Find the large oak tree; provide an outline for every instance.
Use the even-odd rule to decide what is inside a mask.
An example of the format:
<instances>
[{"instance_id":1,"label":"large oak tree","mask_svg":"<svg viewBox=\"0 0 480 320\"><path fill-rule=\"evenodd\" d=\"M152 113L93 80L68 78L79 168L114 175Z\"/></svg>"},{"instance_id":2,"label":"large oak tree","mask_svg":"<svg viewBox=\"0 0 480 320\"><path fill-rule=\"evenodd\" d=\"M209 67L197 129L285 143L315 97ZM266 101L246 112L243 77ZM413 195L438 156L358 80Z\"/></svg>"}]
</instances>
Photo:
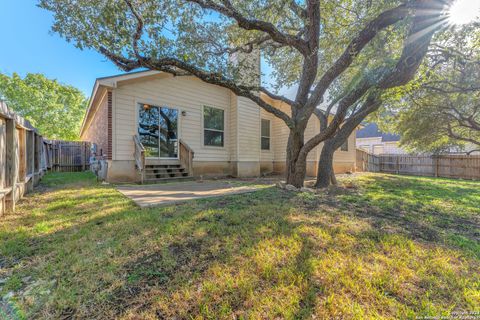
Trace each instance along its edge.
<instances>
[{"instance_id":1,"label":"large oak tree","mask_svg":"<svg viewBox=\"0 0 480 320\"><path fill-rule=\"evenodd\" d=\"M302 187L306 172L306 157L313 148L323 142L341 135L372 112L380 102L380 91L407 83L416 71L424 56L432 35L445 24L444 10L447 4L447 0L380 0L374 1L352 0L175 0L103 0L99 1L79 0L40 0L41 6L53 12L55 16L54 30L81 48L93 48L102 53L122 69L127 71L139 68L145 68L167 72L175 75L192 74L204 81L227 88L236 94L250 99L267 111L284 121L290 130L287 149L287 183ZM258 49L273 68L274 82L279 86L299 85L295 97L290 99L255 83L244 83L241 78L242 64L232 65L228 57L234 53L249 54ZM308 121L315 111L321 122L321 132L305 142L305 130ZM318 185L327 185L331 175L331 167L326 160L332 157L329 152L322 153L320 168L327 164ZM272 106L260 98L259 92L290 105L292 111L287 113ZM329 91L338 93L334 102L330 101L328 110L316 111ZM335 114L329 122L328 115L334 110Z\"/></svg>"}]
</instances>

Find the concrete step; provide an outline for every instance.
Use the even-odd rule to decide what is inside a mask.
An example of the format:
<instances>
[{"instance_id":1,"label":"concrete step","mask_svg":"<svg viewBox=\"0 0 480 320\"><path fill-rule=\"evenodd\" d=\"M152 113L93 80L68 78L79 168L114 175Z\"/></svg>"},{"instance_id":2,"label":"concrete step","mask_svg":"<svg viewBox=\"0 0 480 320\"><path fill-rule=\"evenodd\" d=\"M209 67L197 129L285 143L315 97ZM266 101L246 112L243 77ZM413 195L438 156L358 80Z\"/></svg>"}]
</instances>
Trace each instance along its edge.
<instances>
[{"instance_id":1,"label":"concrete step","mask_svg":"<svg viewBox=\"0 0 480 320\"><path fill-rule=\"evenodd\" d=\"M146 178L144 181L144 184L150 184L165 183L170 182L189 181L193 181L194 179L194 177L188 176L182 176L180 177L163 178L151 179Z\"/></svg>"},{"instance_id":2,"label":"concrete step","mask_svg":"<svg viewBox=\"0 0 480 320\"><path fill-rule=\"evenodd\" d=\"M178 177L182 177L189 176L188 172L166 172L158 173L146 172L145 174L145 178L148 179L170 178Z\"/></svg>"},{"instance_id":3,"label":"concrete step","mask_svg":"<svg viewBox=\"0 0 480 320\"><path fill-rule=\"evenodd\" d=\"M146 173L157 173L161 174L166 173L177 173L185 172L185 168L181 167L177 168L148 168L148 167L144 169Z\"/></svg>"},{"instance_id":4,"label":"concrete step","mask_svg":"<svg viewBox=\"0 0 480 320\"><path fill-rule=\"evenodd\" d=\"M176 168L180 168L183 166L179 164L178 165L176 164L174 165L146 165L145 168L172 168L172 169Z\"/></svg>"}]
</instances>

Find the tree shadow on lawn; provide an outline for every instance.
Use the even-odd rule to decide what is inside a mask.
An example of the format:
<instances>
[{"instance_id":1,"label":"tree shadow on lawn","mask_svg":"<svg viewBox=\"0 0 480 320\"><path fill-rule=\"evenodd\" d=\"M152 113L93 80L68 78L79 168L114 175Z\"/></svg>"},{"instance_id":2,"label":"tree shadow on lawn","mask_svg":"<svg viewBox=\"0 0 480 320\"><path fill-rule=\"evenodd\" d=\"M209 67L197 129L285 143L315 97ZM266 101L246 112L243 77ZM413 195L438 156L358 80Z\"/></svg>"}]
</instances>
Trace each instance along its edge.
<instances>
[{"instance_id":1,"label":"tree shadow on lawn","mask_svg":"<svg viewBox=\"0 0 480 320\"><path fill-rule=\"evenodd\" d=\"M273 188L246 195L227 196L220 199L202 200L197 202L196 214L189 216L190 227L175 234L166 246L138 257L124 266L127 276L126 284L112 292L109 302L115 306L116 317L121 315L134 318L142 314L147 317L153 312L157 318L165 319L176 318L188 318L193 315L201 315L207 317L229 317L233 314L244 315L255 299L253 292L262 281L250 277L257 263L250 261L264 242L274 241L282 246L277 253L288 256L288 275L294 282L301 278L309 278L309 268L305 264L309 259L308 239L292 239L296 225L287 218L294 205L289 201L294 195L287 192L279 192ZM276 280L278 270L267 261L267 265L260 268L267 282ZM242 276L237 273L239 267L242 272L250 273ZM308 306L312 301L306 299L302 303ZM270 202L275 193L276 204ZM261 256L260 263L265 262ZM224 277L228 279L217 280Z\"/></svg>"},{"instance_id":2,"label":"tree shadow on lawn","mask_svg":"<svg viewBox=\"0 0 480 320\"><path fill-rule=\"evenodd\" d=\"M439 245L438 239L444 239L442 225L435 221L430 228L422 221L404 217L394 212L381 201L366 191L335 190L326 195L297 194L271 188L248 194L195 201L180 205L140 210L113 189L93 186L85 193L63 190L66 199L42 198L50 201L36 217L35 224L44 223L52 228L45 232L13 231L8 235L9 241L18 240L14 232L20 233L25 251L9 252L17 280L27 276L44 281L37 289L34 283L18 285L17 292L31 291L31 295L21 296L19 300L29 315L42 318L158 318L162 319L199 317L204 318L309 318L314 313L320 318L364 316L402 317L423 312L445 312L451 308L469 308L475 278L471 272L479 263L461 254L472 252L453 243L463 251L452 251ZM473 235L454 228L455 233L474 241ZM477 222L466 216L467 223ZM90 204L79 210L83 202ZM378 182L390 186L387 180Z\"/></svg>"},{"instance_id":3,"label":"tree shadow on lawn","mask_svg":"<svg viewBox=\"0 0 480 320\"><path fill-rule=\"evenodd\" d=\"M134 305L135 309L141 308L142 303L136 297L146 293L153 287L164 290L189 281L194 277L200 277L213 263L221 264L239 253L250 250L265 238L289 234L292 228L285 219L289 206L281 207L293 195L285 193L277 197L278 203L275 207L266 200L271 198L272 190L261 193L228 197L163 208L140 210L113 190L104 187L100 193L101 201L91 199L91 194L99 191L96 186L91 190L87 188L77 193L67 190L60 191L66 199L51 199L54 195L42 195L47 202L36 216L28 217L22 215L17 217L17 224L30 226L29 230L6 230L2 235L2 252L8 256L10 268L17 271L16 280L31 276L55 280L51 288L42 287L32 291L52 291L51 296L45 296L28 306L33 315L45 314L55 317L73 314L80 316L119 316ZM276 209L274 213L262 217L261 212L266 201L269 210ZM89 298L89 290L103 292L94 299ZM19 291L30 289L27 285L19 284ZM77 209L86 201L92 203L85 208ZM38 230L38 224L44 225L46 229ZM36 300L29 296L26 300ZM32 204L26 203L27 209ZM85 209L89 214L84 216Z\"/></svg>"},{"instance_id":4,"label":"tree shadow on lawn","mask_svg":"<svg viewBox=\"0 0 480 320\"><path fill-rule=\"evenodd\" d=\"M480 259L480 184L475 182L451 179L441 179L386 175L374 175L363 177L362 185L359 189L325 199L325 202L346 212L350 211L358 217L369 219L375 229L390 233L398 233L424 241L445 244L464 251L464 253Z\"/></svg>"}]
</instances>

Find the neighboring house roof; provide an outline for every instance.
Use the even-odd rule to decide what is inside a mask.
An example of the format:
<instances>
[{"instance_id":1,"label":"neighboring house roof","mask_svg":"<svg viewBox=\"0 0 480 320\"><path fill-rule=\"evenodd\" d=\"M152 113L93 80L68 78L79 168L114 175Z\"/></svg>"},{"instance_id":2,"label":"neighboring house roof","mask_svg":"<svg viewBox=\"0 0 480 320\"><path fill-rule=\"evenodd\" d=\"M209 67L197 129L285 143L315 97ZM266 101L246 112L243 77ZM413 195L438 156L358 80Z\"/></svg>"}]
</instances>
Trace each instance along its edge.
<instances>
[{"instance_id":1,"label":"neighboring house roof","mask_svg":"<svg viewBox=\"0 0 480 320\"><path fill-rule=\"evenodd\" d=\"M375 123L368 123L361 129L357 131L356 138L376 138L380 137L382 138L382 142L388 142L399 141L400 139L400 135L389 133L384 133L380 131L377 124Z\"/></svg>"}]
</instances>

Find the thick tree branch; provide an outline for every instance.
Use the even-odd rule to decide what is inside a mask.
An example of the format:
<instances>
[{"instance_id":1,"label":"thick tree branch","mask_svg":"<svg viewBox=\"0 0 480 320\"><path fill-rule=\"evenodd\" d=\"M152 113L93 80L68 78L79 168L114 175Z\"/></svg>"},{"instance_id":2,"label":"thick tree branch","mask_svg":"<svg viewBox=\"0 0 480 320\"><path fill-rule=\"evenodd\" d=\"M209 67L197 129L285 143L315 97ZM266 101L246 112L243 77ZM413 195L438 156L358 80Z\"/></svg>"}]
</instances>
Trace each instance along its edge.
<instances>
[{"instance_id":1,"label":"thick tree branch","mask_svg":"<svg viewBox=\"0 0 480 320\"><path fill-rule=\"evenodd\" d=\"M332 82L350 66L354 59L361 51L378 33L380 31L404 19L408 14L415 1L408 4L403 4L397 7L382 13L374 19L362 30L359 33L350 43L339 58L334 63L324 74L316 85L309 100L309 105L305 112L304 116L308 116L320 102L327 89L329 88Z\"/></svg>"},{"instance_id":2,"label":"thick tree branch","mask_svg":"<svg viewBox=\"0 0 480 320\"><path fill-rule=\"evenodd\" d=\"M319 0L307 0L307 14L306 39L308 43L308 51L303 58L302 75L299 82L299 86L295 100L302 106L306 103L312 86L317 76L318 68L318 51L320 27L320 5ZM297 115L293 113L292 117L296 120Z\"/></svg>"},{"instance_id":3,"label":"thick tree branch","mask_svg":"<svg viewBox=\"0 0 480 320\"><path fill-rule=\"evenodd\" d=\"M320 131L322 131L327 127L328 123L328 113L316 108L314 111L314 113L319 121L320 123Z\"/></svg>"},{"instance_id":4,"label":"thick tree branch","mask_svg":"<svg viewBox=\"0 0 480 320\"><path fill-rule=\"evenodd\" d=\"M138 42L141 38L142 37L144 24L143 19L131 2L130 0L124 0L127 5L137 21L136 31L133 37L132 46L135 55L138 60L139 60L143 59L144 58L140 55L138 46Z\"/></svg>"},{"instance_id":5,"label":"thick tree branch","mask_svg":"<svg viewBox=\"0 0 480 320\"><path fill-rule=\"evenodd\" d=\"M258 95L258 91L251 90L255 87L242 86L218 73L214 73L206 72L190 64L175 58L164 58L160 59L146 58L142 60L136 61L129 60L110 52L104 48L100 48L100 51L121 68L128 71L130 67L134 68L138 68L142 67L155 70L166 72L174 75L178 75L179 71L185 71L189 74L195 76L205 82L217 85L229 89L237 95L247 98L255 102L261 107L268 112L283 120L290 129L294 126L293 122L287 114L267 103ZM275 99L280 97L271 93L263 87L260 91ZM290 101L284 97L283 100Z\"/></svg>"},{"instance_id":6,"label":"thick tree branch","mask_svg":"<svg viewBox=\"0 0 480 320\"><path fill-rule=\"evenodd\" d=\"M454 139L466 142L470 142L471 143L480 146L480 141L478 141L474 139L459 135L454 132L452 127L450 123L447 123L447 132L448 136Z\"/></svg>"},{"instance_id":7,"label":"thick tree branch","mask_svg":"<svg viewBox=\"0 0 480 320\"><path fill-rule=\"evenodd\" d=\"M211 0L185 0L185 1L198 4L201 7L205 9L209 9L217 12L227 17L235 20L240 27L246 30L257 30L269 34L272 40L284 45L288 45L295 48L303 54L307 54L308 45L304 40L299 37L284 33L277 29L272 23L260 20L247 18L238 11L234 7L229 0L222 0L223 6Z\"/></svg>"},{"instance_id":8,"label":"thick tree branch","mask_svg":"<svg viewBox=\"0 0 480 320\"><path fill-rule=\"evenodd\" d=\"M138 48L138 42L142 36L144 23L142 18L133 5L130 0L124 0L137 21L136 31L133 37L132 44L137 61L129 60L110 52L104 48L100 48L100 51L112 60L117 66L128 71L135 68L142 67L151 67L155 65L157 70L163 71L175 75L179 75L178 69L186 71L190 74L198 77L206 82L219 85L223 84L223 86L231 90L240 96L247 97L254 101L267 111L273 114L283 120L290 128L292 125L290 117L286 114L263 101L260 97L252 92L261 92L273 99L284 102L292 106L297 106L296 102L282 96L276 95L272 93L264 87L252 87L237 85L233 82L215 73L208 73L177 59L170 58L155 60L151 59L147 59L140 54ZM259 39L247 43L244 52L248 53L253 51L254 46L272 39L267 35ZM155 61L153 65L151 61ZM228 4L228 1L223 1Z\"/></svg>"},{"instance_id":9,"label":"thick tree branch","mask_svg":"<svg viewBox=\"0 0 480 320\"><path fill-rule=\"evenodd\" d=\"M361 123L365 118L365 117L374 112L381 106L381 101L378 94L374 93L369 95L356 114L348 119L342 126L338 131L338 132L335 136L334 142L334 146L335 150L339 148L343 143Z\"/></svg>"},{"instance_id":10,"label":"thick tree branch","mask_svg":"<svg viewBox=\"0 0 480 320\"><path fill-rule=\"evenodd\" d=\"M307 10L306 10L297 3L296 0L289 0L289 8L299 17L303 19L306 19L307 17Z\"/></svg>"},{"instance_id":11,"label":"thick tree branch","mask_svg":"<svg viewBox=\"0 0 480 320\"><path fill-rule=\"evenodd\" d=\"M233 54L239 52L245 53L247 54L252 53L254 49L267 48L279 49L287 45L282 44L272 41L271 37L267 34L262 36L258 38L236 46L230 47L225 47L219 48L214 51L208 51L204 53L208 54L213 55ZM199 44L203 43L207 43L207 41L204 42L199 40Z\"/></svg>"},{"instance_id":12,"label":"thick tree branch","mask_svg":"<svg viewBox=\"0 0 480 320\"><path fill-rule=\"evenodd\" d=\"M357 101L368 91L374 87L384 90L390 88L401 86L409 82L414 76L423 59L426 54L433 35L439 26L431 29L431 24L436 25L437 21L424 13L425 6L428 1L420 2L419 8L417 7L413 21L407 37L404 41L404 46L402 54L394 68L390 69L382 69L380 74L373 77L366 75L350 93L340 100L336 114L331 122L325 130L319 133L306 142L301 151L305 156L316 146L323 141L333 136L344 120L349 107ZM440 10L433 15L439 17ZM424 31L419 37L420 30ZM355 115L352 115L352 119L355 119Z\"/></svg>"}]
</instances>

